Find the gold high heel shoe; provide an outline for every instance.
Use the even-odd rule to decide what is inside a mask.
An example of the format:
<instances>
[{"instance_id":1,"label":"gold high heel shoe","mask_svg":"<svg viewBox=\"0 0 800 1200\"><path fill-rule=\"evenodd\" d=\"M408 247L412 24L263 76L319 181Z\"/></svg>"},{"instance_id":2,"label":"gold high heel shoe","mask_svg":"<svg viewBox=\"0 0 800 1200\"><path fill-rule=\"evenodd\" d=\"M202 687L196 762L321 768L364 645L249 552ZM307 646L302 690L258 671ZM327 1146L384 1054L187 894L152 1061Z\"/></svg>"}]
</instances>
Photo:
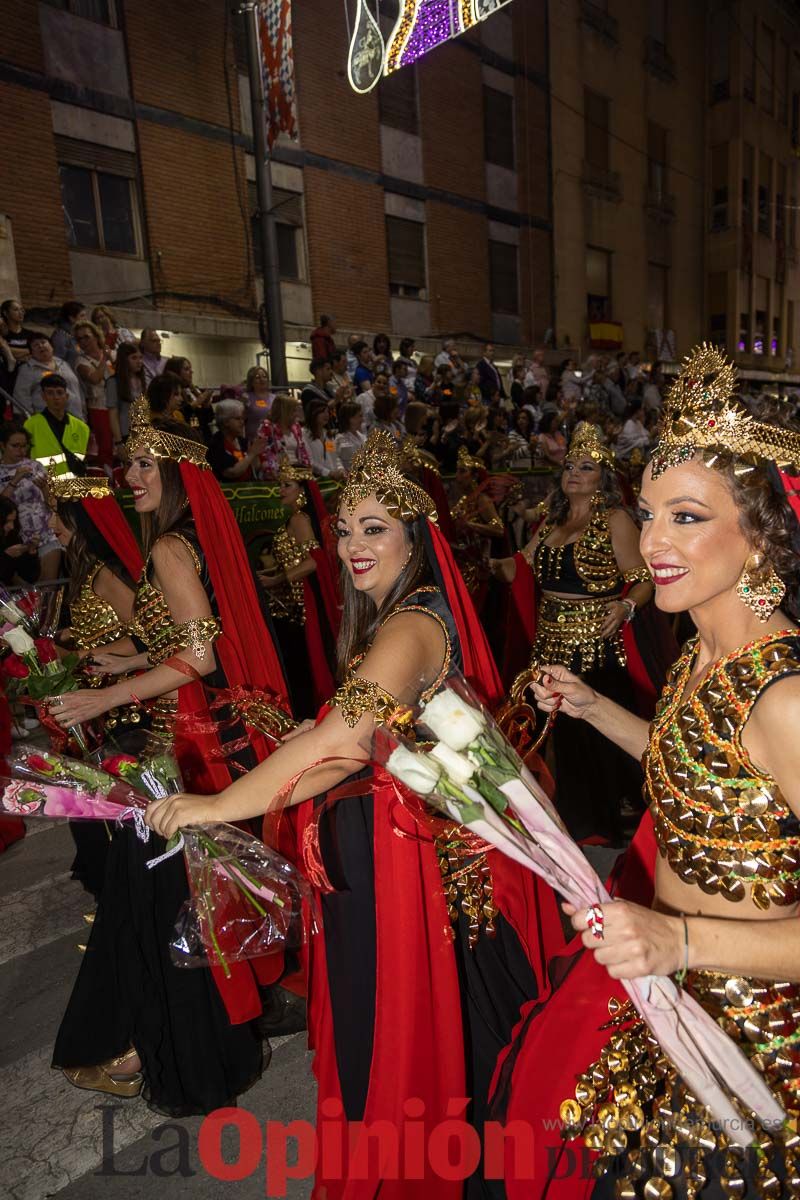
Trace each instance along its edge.
<instances>
[{"instance_id":1,"label":"gold high heel shoe","mask_svg":"<svg viewBox=\"0 0 800 1200\"><path fill-rule=\"evenodd\" d=\"M63 1068L62 1072L70 1083L79 1088L99 1091L122 1098L134 1098L139 1095L143 1084L143 1077L140 1071L130 1074L114 1074L114 1069L119 1067L136 1055L136 1048L132 1048L123 1054L103 1064L87 1067Z\"/></svg>"}]
</instances>

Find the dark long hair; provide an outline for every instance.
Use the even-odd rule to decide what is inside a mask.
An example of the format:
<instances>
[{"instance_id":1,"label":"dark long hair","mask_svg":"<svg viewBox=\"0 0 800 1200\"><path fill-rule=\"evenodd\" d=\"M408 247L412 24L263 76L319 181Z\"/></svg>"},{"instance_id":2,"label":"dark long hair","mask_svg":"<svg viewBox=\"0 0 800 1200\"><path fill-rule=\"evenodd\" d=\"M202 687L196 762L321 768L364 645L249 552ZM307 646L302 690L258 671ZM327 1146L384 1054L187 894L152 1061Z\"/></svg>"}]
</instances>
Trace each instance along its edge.
<instances>
[{"instance_id":1,"label":"dark long hair","mask_svg":"<svg viewBox=\"0 0 800 1200\"><path fill-rule=\"evenodd\" d=\"M162 495L158 510L154 513L143 513L140 519L143 552L146 559L159 537L191 522L191 516L188 511L188 499L181 474L179 463L171 459L159 458L155 460L159 468L162 486ZM179 422L164 420L153 420L154 427L187 440L202 442L192 429Z\"/></svg>"},{"instance_id":2,"label":"dark long hair","mask_svg":"<svg viewBox=\"0 0 800 1200\"><path fill-rule=\"evenodd\" d=\"M615 471L604 463L600 464L600 481L596 494L600 495L607 510L623 507L623 501L618 479ZM562 490L560 479L558 485L547 497L548 510L547 519L558 525L563 524L569 513L569 499Z\"/></svg>"},{"instance_id":3,"label":"dark long hair","mask_svg":"<svg viewBox=\"0 0 800 1200\"><path fill-rule=\"evenodd\" d=\"M411 553L384 601L379 607L366 595L356 590L345 565L341 564L341 589L343 600L343 612L337 647L337 668L340 679L344 678L353 659L367 651L382 621L400 601L433 580L427 556L424 532L427 518L418 516L413 522L403 523L403 531Z\"/></svg>"},{"instance_id":4,"label":"dark long hair","mask_svg":"<svg viewBox=\"0 0 800 1200\"><path fill-rule=\"evenodd\" d=\"M132 394L131 385L131 374L129 362L130 356L140 351L139 343L122 342L117 349L115 376L117 383L117 391L118 399L129 404L137 397Z\"/></svg>"},{"instance_id":5,"label":"dark long hair","mask_svg":"<svg viewBox=\"0 0 800 1200\"><path fill-rule=\"evenodd\" d=\"M72 536L65 552L65 565L70 581L67 597L68 604L74 603L96 563L101 563L133 590L134 582L108 543L85 511L80 501L62 501L57 504L57 514L63 525L72 532Z\"/></svg>"}]
</instances>

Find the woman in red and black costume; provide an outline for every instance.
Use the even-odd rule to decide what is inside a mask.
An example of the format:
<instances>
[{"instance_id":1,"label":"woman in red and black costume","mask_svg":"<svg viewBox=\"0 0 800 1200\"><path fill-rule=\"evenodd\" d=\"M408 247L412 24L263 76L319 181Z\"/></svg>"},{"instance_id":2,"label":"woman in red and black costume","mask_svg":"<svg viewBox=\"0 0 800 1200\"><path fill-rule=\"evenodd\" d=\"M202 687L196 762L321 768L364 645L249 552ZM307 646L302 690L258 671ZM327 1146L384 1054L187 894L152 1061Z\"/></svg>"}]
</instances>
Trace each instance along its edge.
<instances>
[{"instance_id":1,"label":"woman in red and black costume","mask_svg":"<svg viewBox=\"0 0 800 1200\"><path fill-rule=\"evenodd\" d=\"M524 677L541 663L561 663L627 709L651 717L660 687L678 650L665 619L652 611L653 584L638 547L639 529L623 507L616 480L613 451L601 441L593 424L581 423L572 436L559 483L541 507L541 520L524 550L510 558L492 560L494 575L511 585L507 618L503 675L509 686L520 671ZM553 729L557 807L572 836L579 840L605 840L617 845L625 841L623 807L633 816L640 810L642 771L630 758L593 731L558 718Z\"/></svg>"},{"instance_id":2,"label":"woman in red and black costume","mask_svg":"<svg viewBox=\"0 0 800 1200\"><path fill-rule=\"evenodd\" d=\"M287 731L285 679L232 511L205 461L205 447L186 437L184 426L151 424L143 402L132 407L128 478L142 522L146 562L137 587L131 629L147 646L146 656L129 658L128 665L146 668L142 674L101 689L76 691L53 702L52 712L62 726L91 719L121 704L149 704L162 733L172 729L178 761L189 786L213 795L268 754L270 743L261 730ZM168 948L177 914L189 895L182 855L147 870L146 862L164 852L164 842L157 837L144 844L126 827L116 833L108 861L115 885L102 893L89 945L55 1045L54 1062L75 1085L128 1097L142 1090L152 1108L174 1115L205 1113L232 1102L261 1075L262 1051L255 1020L261 1012L258 983L269 983L276 970L270 960L257 960L259 978L247 963L231 965L229 978L220 969L185 971L172 965Z\"/></svg>"},{"instance_id":3,"label":"woman in red and black costume","mask_svg":"<svg viewBox=\"0 0 800 1200\"><path fill-rule=\"evenodd\" d=\"M297 813L305 866L316 891L317 925L308 947L309 1022L324 1128L342 1138L341 1121L388 1122L400 1133L412 1110L428 1132L447 1117L449 1101L470 1097L467 1119L482 1127L490 1077L524 999L543 994L546 957L562 939L553 894L522 869L475 840L459 826L437 819L420 801L399 797L387 774L364 761L375 727L402 703L415 702L436 688L452 664L458 666L491 706L500 701L502 689L487 643L447 542L431 519L435 511L431 497L402 473L395 440L375 430L356 455L337 516L338 550L342 565L343 616L338 646L340 686L315 723L295 732L272 757L216 798L180 797L154 805L147 818L164 837L182 824L208 821L216 814L236 821L305 801ZM420 1180L381 1178L379 1163L371 1162L365 1179L321 1166L314 1195L332 1200L438 1199L502 1196L502 1182L485 1181L479 1172L466 1183L442 1181L428 1166Z\"/></svg>"},{"instance_id":4,"label":"woman in red and black costume","mask_svg":"<svg viewBox=\"0 0 800 1200\"><path fill-rule=\"evenodd\" d=\"M93 654L108 649L118 654L133 655L143 648L129 637L128 624L132 618L135 586L143 565L141 551L106 479L49 473L48 491L54 510L49 524L65 553L65 569L70 581L66 597L69 625L56 633L56 644L78 654L92 673ZM110 835L105 823L70 821L69 826L77 851L71 872L97 899L104 882ZM136 705L114 710L84 733L89 741L94 737L97 745L107 735L119 733L131 726L141 727L144 714ZM42 705L38 708L56 751L78 752L69 742L69 736Z\"/></svg>"},{"instance_id":5,"label":"woman in red and black costume","mask_svg":"<svg viewBox=\"0 0 800 1200\"><path fill-rule=\"evenodd\" d=\"M261 581L268 590L275 631L286 663L294 713L299 719L313 716L334 691L335 647L341 616L341 603L339 597L336 545L331 528L331 518L310 468L293 466L285 455L277 468L281 503L290 513L289 519L274 537L272 551L279 568L277 572L260 574Z\"/></svg>"},{"instance_id":6,"label":"woman in red and black costume","mask_svg":"<svg viewBox=\"0 0 800 1200\"><path fill-rule=\"evenodd\" d=\"M800 758L795 731L800 713L800 474L800 428L785 403L763 398L746 404L735 396L735 368L715 348L703 346L688 357L665 403L666 422L643 477L641 550L654 575L657 607L665 614L689 611L697 631L673 666L650 725L600 694L562 665L546 666L535 686L536 701L548 713L560 698L565 720L594 728L645 765L649 808L613 882L614 901L584 912L565 906L577 936L565 955L549 964L553 989L546 1005L529 1005L497 1072L492 1115L500 1121L523 1121L533 1132L533 1178L516 1178L510 1161L506 1184L510 1200L715 1199L726 1197L796 1197L800 1192L800 1057ZM669 975L696 1000L732 1040L712 1065L722 1086L737 1075L736 1047L748 1057L788 1117L782 1127L766 1128L736 1100L738 1129L747 1131L750 1149L740 1150L685 1084L672 1062L627 1005L620 980Z\"/></svg>"}]
</instances>

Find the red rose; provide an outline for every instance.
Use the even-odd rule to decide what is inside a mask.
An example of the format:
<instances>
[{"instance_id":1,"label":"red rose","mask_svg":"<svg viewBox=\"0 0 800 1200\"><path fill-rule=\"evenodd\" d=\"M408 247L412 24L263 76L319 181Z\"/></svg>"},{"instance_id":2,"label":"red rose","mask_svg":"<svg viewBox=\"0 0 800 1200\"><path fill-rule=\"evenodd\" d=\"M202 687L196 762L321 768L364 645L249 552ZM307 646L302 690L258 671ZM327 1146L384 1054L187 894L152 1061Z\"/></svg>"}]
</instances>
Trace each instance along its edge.
<instances>
[{"instance_id":1,"label":"red rose","mask_svg":"<svg viewBox=\"0 0 800 1200\"><path fill-rule=\"evenodd\" d=\"M107 758L102 761L102 769L112 775L119 776L123 775L123 768L131 764L135 765L137 761L135 757L123 754L118 754Z\"/></svg>"},{"instance_id":2,"label":"red rose","mask_svg":"<svg viewBox=\"0 0 800 1200\"><path fill-rule=\"evenodd\" d=\"M24 679L28 677L30 673L29 668L19 656L12 654L3 661L3 668L6 675L12 678L19 679Z\"/></svg>"},{"instance_id":3,"label":"red rose","mask_svg":"<svg viewBox=\"0 0 800 1200\"><path fill-rule=\"evenodd\" d=\"M53 770L52 766L45 758L40 755L34 754L30 754L27 758L27 764L31 769L40 773L51 774Z\"/></svg>"},{"instance_id":4,"label":"red rose","mask_svg":"<svg viewBox=\"0 0 800 1200\"><path fill-rule=\"evenodd\" d=\"M36 638L34 642L39 661L42 665L58 660L58 655L53 640L48 638Z\"/></svg>"}]
</instances>

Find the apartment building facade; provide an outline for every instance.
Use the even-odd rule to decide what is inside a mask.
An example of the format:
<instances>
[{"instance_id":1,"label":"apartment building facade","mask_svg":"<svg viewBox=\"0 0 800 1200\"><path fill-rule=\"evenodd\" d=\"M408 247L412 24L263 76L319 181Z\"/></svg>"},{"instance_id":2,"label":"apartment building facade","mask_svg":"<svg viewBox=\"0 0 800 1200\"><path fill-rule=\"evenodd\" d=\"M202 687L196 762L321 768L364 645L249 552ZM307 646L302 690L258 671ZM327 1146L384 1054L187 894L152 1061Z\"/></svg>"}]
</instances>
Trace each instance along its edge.
<instances>
[{"instance_id":1,"label":"apartment building facade","mask_svg":"<svg viewBox=\"0 0 800 1200\"><path fill-rule=\"evenodd\" d=\"M65 298L110 305L134 330L148 324L171 333L164 352L188 354L204 383L238 378L260 348L257 313L261 286L253 244L258 235L246 57L239 16L215 0L6 0L0 68L0 103L6 116L6 176L0 185L0 279L44 325ZM290 376L305 377L306 341L321 311L336 315L342 340L350 332L416 337L424 348L454 334L471 351L491 338L508 351L540 342L554 321L546 0L511 5L363 96L350 89L346 69L348 34L343 7L334 0L304 0L293 7L299 139L275 144L271 165ZM381 19L392 21L392 3L385 3Z\"/></svg>"}]
</instances>

